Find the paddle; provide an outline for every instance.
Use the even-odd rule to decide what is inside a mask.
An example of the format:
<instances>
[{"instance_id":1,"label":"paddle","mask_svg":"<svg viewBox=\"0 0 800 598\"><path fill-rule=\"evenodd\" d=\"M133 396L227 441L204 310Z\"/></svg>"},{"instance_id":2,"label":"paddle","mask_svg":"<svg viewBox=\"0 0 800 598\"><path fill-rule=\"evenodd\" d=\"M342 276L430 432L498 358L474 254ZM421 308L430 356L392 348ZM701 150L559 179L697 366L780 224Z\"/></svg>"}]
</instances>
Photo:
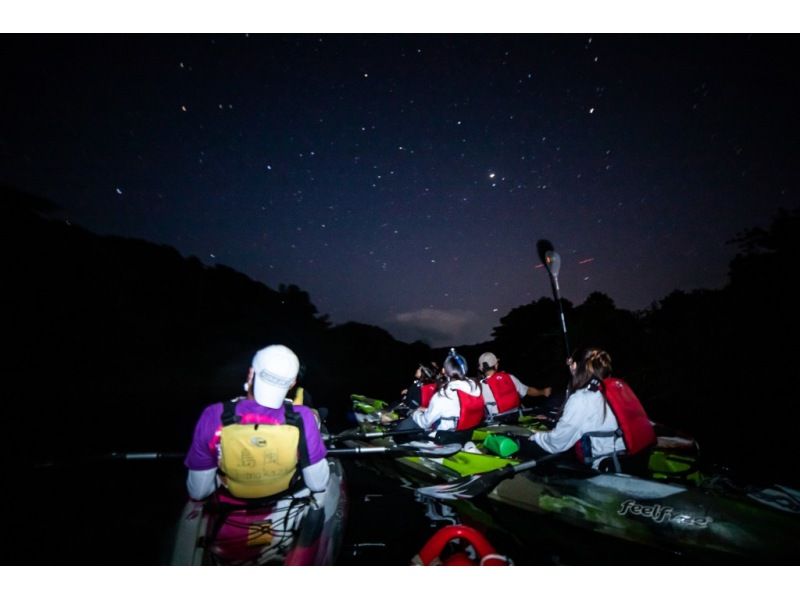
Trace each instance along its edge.
<instances>
[{"instance_id":1,"label":"paddle","mask_svg":"<svg viewBox=\"0 0 800 598\"><path fill-rule=\"evenodd\" d=\"M445 445L436 445L425 443L419 443L414 442L390 447L360 447L328 449L328 454L339 456L381 454L386 455L412 455L442 457L450 456L462 450L462 445L458 443L453 443Z\"/></svg>"},{"instance_id":2,"label":"paddle","mask_svg":"<svg viewBox=\"0 0 800 598\"><path fill-rule=\"evenodd\" d=\"M541 463L562 455L562 453L548 454L537 460L530 460L514 465L508 465L502 468L483 473L469 475L449 484L442 484L417 488L415 492L420 495L444 500L467 499L473 499L489 492L498 484L505 479L510 478L521 472L537 467Z\"/></svg>"},{"instance_id":3,"label":"paddle","mask_svg":"<svg viewBox=\"0 0 800 598\"><path fill-rule=\"evenodd\" d=\"M185 453L179 452L163 452L153 451L151 452L114 452L96 455L78 456L74 456L69 459L65 458L61 460L51 460L34 463L31 466L35 469L57 468L82 464L110 461L139 461L176 460L185 458Z\"/></svg>"},{"instance_id":4,"label":"paddle","mask_svg":"<svg viewBox=\"0 0 800 598\"><path fill-rule=\"evenodd\" d=\"M98 457L99 459L108 460L157 460L182 459L185 457L185 453L177 452L126 452L122 453L118 452L112 452L112 453Z\"/></svg>"},{"instance_id":5,"label":"paddle","mask_svg":"<svg viewBox=\"0 0 800 598\"><path fill-rule=\"evenodd\" d=\"M551 242L542 238L537 243L537 251L538 255L549 275L554 298L559 310L566 353L567 357L571 355L566 326L565 318L562 305L558 280L558 275L560 270L561 260L560 255L555 251Z\"/></svg>"},{"instance_id":6,"label":"paddle","mask_svg":"<svg viewBox=\"0 0 800 598\"><path fill-rule=\"evenodd\" d=\"M494 415L484 421L488 425L499 422L503 423L503 418L507 418L516 415L525 415L535 413L544 417L548 421L554 421L551 416L542 412L543 408L540 406L536 406L532 407L526 407L512 410L499 414Z\"/></svg>"},{"instance_id":7,"label":"paddle","mask_svg":"<svg viewBox=\"0 0 800 598\"><path fill-rule=\"evenodd\" d=\"M421 429L411 429L409 430L392 430L369 432L362 432L350 430L334 435L323 435L323 440L326 442L334 442L344 440L371 439L421 433Z\"/></svg>"},{"instance_id":8,"label":"paddle","mask_svg":"<svg viewBox=\"0 0 800 598\"><path fill-rule=\"evenodd\" d=\"M413 442L389 447L369 447L331 448L327 449L327 454L332 456L387 455L406 455L444 457L452 455L462 450L462 445L455 443L444 445L437 445L425 442ZM140 461L171 460L184 459L185 453L178 452L113 452L108 454L85 457L79 460L84 461ZM37 468L53 467L64 464L51 461L34 465Z\"/></svg>"}]
</instances>

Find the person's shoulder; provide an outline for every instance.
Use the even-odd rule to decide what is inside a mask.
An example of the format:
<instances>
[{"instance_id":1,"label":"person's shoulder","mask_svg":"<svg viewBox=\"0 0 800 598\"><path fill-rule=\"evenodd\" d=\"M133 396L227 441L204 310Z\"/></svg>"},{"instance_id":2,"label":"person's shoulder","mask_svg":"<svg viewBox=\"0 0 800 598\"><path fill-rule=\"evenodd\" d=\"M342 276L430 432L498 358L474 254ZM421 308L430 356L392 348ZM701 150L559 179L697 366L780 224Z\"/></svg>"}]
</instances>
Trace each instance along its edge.
<instances>
[{"instance_id":1,"label":"person's shoulder","mask_svg":"<svg viewBox=\"0 0 800 598\"><path fill-rule=\"evenodd\" d=\"M519 382L518 378L512 374L506 371L497 371L492 377L498 380L508 379L514 382Z\"/></svg>"},{"instance_id":2,"label":"person's shoulder","mask_svg":"<svg viewBox=\"0 0 800 598\"><path fill-rule=\"evenodd\" d=\"M301 415L302 419L316 422L316 418L313 408L303 405L293 405L292 408L294 412Z\"/></svg>"},{"instance_id":3,"label":"person's shoulder","mask_svg":"<svg viewBox=\"0 0 800 598\"><path fill-rule=\"evenodd\" d=\"M242 396L231 399L227 401L223 401L216 404L221 411L226 403L235 403L235 406L237 413L243 411L260 409L262 406L257 403L254 399Z\"/></svg>"},{"instance_id":4,"label":"person's shoulder","mask_svg":"<svg viewBox=\"0 0 800 598\"><path fill-rule=\"evenodd\" d=\"M599 397L602 397L602 393L598 390L593 389L588 386L577 390L571 395L576 401L586 402L594 400Z\"/></svg>"},{"instance_id":5,"label":"person's shoulder","mask_svg":"<svg viewBox=\"0 0 800 598\"><path fill-rule=\"evenodd\" d=\"M569 398L576 401L588 401L598 393L592 390L587 386L582 387L572 393Z\"/></svg>"},{"instance_id":6,"label":"person's shoulder","mask_svg":"<svg viewBox=\"0 0 800 598\"><path fill-rule=\"evenodd\" d=\"M319 428L320 423L317 418L317 417L312 409L303 405L295 405L293 408L294 412L301 416L304 431L307 437L311 437L308 435L321 435L321 432Z\"/></svg>"},{"instance_id":7,"label":"person's shoulder","mask_svg":"<svg viewBox=\"0 0 800 598\"><path fill-rule=\"evenodd\" d=\"M480 393L480 384L472 381L464 380L456 380L449 383L447 388L454 390L459 390L471 394L475 395Z\"/></svg>"},{"instance_id":8,"label":"person's shoulder","mask_svg":"<svg viewBox=\"0 0 800 598\"><path fill-rule=\"evenodd\" d=\"M223 410L224 402L216 402L207 405L204 409L202 413L203 416L210 415L220 415Z\"/></svg>"}]
</instances>

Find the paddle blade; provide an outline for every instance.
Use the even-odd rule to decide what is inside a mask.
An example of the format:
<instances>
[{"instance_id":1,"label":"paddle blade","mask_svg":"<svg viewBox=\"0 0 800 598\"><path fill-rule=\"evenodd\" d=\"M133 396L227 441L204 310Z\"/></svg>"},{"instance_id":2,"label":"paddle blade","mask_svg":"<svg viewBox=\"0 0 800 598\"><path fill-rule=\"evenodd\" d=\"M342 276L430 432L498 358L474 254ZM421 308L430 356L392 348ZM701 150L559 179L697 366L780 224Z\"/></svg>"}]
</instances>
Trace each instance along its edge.
<instances>
[{"instance_id":1,"label":"paddle blade","mask_svg":"<svg viewBox=\"0 0 800 598\"><path fill-rule=\"evenodd\" d=\"M551 273L553 277L557 279L560 270L561 260L560 256L557 252L553 251L548 251L545 255L545 263Z\"/></svg>"},{"instance_id":2,"label":"paddle blade","mask_svg":"<svg viewBox=\"0 0 800 598\"><path fill-rule=\"evenodd\" d=\"M460 479L453 483L417 488L416 493L422 496L445 500L472 499L490 492L494 487L504 479L515 475L515 469L511 464L502 468L481 474L475 474Z\"/></svg>"},{"instance_id":3,"label":"paddle blade","mask_svg":"<svg viewBox=\"0 0 800 598\"><path fill-rule=\"evenodd\" d=\"M452 443L444 445L438 445L426 442L416 441L402 444L395 447L399 454L405 454L420 455L442 457L450 456L462 450L462 445L458 443Z\"/></svg>"},{"instance_id":4,"label":"paddle blade","mask_svg":"<svg viewBox=\"0 0 800 598\"><path fill-rule=\"evenodd\" d=\"M475 498L489 492L504 479L512 477L518 473L532 469L545 462L562 457L566 453L552 453L544 456L538 460L533 459L514 465L509 464L499 469L462 478L452 483L418 488L415 492L423 496L447 500Z\"/></svg>"},{"instance_id":5,"label":"paddle blade","mask_svg":"<svg viewBox=\"0 0 800 598\"><path fill-rule=\"evenodd\" d=\"M537 253L540 260L546 267L549 267L546 261L546 253L554 251L554 247L552 243L548 240L544 239L540 239L537 243Z\"/></svg>"}]
</instances>

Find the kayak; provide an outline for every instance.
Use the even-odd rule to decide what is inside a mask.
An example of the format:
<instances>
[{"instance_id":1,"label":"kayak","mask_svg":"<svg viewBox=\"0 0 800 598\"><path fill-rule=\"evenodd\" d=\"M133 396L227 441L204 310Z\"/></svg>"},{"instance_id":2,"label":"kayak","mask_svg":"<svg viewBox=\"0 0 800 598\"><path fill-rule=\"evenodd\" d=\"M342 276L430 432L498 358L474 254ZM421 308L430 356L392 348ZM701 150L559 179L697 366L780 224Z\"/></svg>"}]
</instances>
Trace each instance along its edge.
<instances>
[{"instance_id":1,"label":"kayak","mask_svg":"<svg viewBox=\"0 0 800 598\"><path fill-rule=\"evenodd\" d=\"M441 458L415 456L370 463L370 467L382 466L380 472L415 488L420 499L443 500L470 521L513 537L522 549L541 543L549 528L553 541L573 538L569 551L578 562L593 562L614 556L597 554L597 541L588 557L575 550L587 532L604 539L599 545L615 542L630 555L617 562L638 561L647 549L657 562L797 564L800 560L800 491L784 485L752 486L738 484L725 475L700 469L696 446L685 438L662 435L638 472L602 472L582 467L575 461L556 459L509 476L504 474L521 462L512 455L493 454L487 447L498 448L498 439L529 435L533 429L542 429L543 421L522 417L517 424L492 424L476 429L463 451ZM466 476L497 478L497 482L481 497L459 496L457 492L440 492ZM395 442L392 436L362 439L354 434L348 444L388 444ZM384 429L373 421L361 421L359 433Z\"/></svg>"},{"instance_id":2,"label":"kayak","mask_svg":"<svg viewBox=\"0 0 800 598\"><path fill-rule=\"evenodd\" d=\"M380 423L381 412L387 409L389 405L384 401L357 394L351 394L352 409L349 413L353 414L355 421L359 424ZM396 414L392 414L394 418L397 418Z\"/></svg>"},{"instance_id":3,"label":"kayak","mask_svg":"<svg viewBox=\"0 0 800 598\"><path fill-rule=\"evenodd\" d=\"M558 467L548 474L527 471L499 483L488 496L492 512L502 521L508 521L508 508L528 513L557 517L562 522L593 532L664 551L698 562L746 561L778 564L797 563L800 559L797 550L800 540L800 491L780 486L749 490L711 483L695 487L663 482L625 474L572 471ZM794 509L785 509L793 503Z\"/></svg>"},{"instance_id":4,"label":"kayak","mask_svg":"<svg viewBox=\"0 0 800 598\"><path fill-rule=\"evenodd\" d=\"M343 535L346 516L347 498L342 465L338 459L329 458L330 476L327 488L319 501L306 489L285 498L246 503L225 498L217 494L203 501L189 500L182 511L177 527L171 561L172 565L332 565L337 558Z\"/></svg>"}]
</instances>

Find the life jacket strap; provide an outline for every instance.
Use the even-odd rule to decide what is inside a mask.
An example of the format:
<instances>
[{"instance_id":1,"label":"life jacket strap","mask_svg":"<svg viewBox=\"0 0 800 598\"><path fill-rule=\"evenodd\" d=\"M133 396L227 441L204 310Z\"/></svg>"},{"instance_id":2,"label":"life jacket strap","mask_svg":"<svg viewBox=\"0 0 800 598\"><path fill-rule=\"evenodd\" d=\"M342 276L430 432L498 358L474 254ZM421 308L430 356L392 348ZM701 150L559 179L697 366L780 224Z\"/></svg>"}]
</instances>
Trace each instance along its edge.
<instances>
[{"instance_id":1,"label":"life jacket strap","mask_svg":"<svg viewBox=\"0 0 800 598\"><path fill-rule=\"evenodd\" d=\"M226 426L231 425L237 422L239 418L236 415L236 408L239 398L235 398L230 400L223 403L223 410L221 418L222 426Z\"/></svg>"},{"instance_id":2,"label":"life jacket strap","mask_svg":"<svg viewBox=\"0 0 800 598\"><path fill-rule=\"evenodd\" d=\"M291 400L285 400L284 405L285 421L288 424L299 428L298 453L299 451L299 465L301 469L310 466L310 461L304 427L304 423L301 415L295 411Z\"/></svg>"},{"instance_id":3,"label":"life jacket strap","mask_svg":"<svg viewBox=\"0 0 800 598\"><path fill-rule=\"evenodd\" d=\"M594 460L610 456L614 464L616 473L621 473L621 466L619 460L618 455L627 453L625 450L618 450L616 447L616 440L623 437L622 429L618 428L613 431L598 431L588 432L582 435L579 441L584 464L591 466ZM613 448L612 452L600 455L593 455L591 445L591 437L613 437Z\"/></svg>"}]
</instances>

